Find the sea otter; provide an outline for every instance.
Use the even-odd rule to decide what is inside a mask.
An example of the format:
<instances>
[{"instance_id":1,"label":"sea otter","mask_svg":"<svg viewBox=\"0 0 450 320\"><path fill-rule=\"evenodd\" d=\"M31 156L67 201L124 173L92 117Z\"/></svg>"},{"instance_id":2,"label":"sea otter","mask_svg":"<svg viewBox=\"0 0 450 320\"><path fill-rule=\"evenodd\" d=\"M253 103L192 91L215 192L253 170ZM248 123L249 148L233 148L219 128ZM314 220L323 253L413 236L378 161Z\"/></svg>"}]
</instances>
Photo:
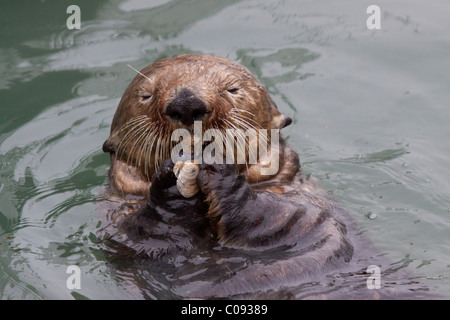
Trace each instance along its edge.
<instances>
[{"instance_id":1,"label":"sea otter","mask_svg":"<svg viewBox=\"0 0 450 320\"><path fill-rule=\"evenodd\" d=\"M276 137L278 143L275 150L269 142L268 158L263 157L252 163L249 152L245 153L244 163L225 161L199 163L196 181L199 191L189 198L179 193L171 151L177 142L171 139L172 133L179 128L193 133L195 123L201 121L203 133L210 128L223 132L228 129L262 129L273 132L291 124L291 119L281 114L265 88L245 67L229 59L208 55L187 54L158 61L140 71L125 91L113 118L110 135L103 145L103 151L110 153L111 165L109 176L111 190L120 197L137 199L136 204L118 209L111 219L118 232L110 237L132 249L137 256L147 259L157 259L202 248L212 243L226 250L241 250L268 258L264 263L254 263L219 279L212 285L185 295L196 297L227 297L266 290L272 290L344 265L352 259L353 247L346 234L346 227L337 215L334 204L321 189L302 172L298 155L280 135ZM278 162L277 169L273 174L263 174L275 156ZM233 153L236 159L241 147L234 144ZM258 139L247 137L245 141L249 144L258 143ZM272 142L274 135L268 134L267 141ZM226 150L218 156L225 157Z\"/></svg>"}]
</instances>

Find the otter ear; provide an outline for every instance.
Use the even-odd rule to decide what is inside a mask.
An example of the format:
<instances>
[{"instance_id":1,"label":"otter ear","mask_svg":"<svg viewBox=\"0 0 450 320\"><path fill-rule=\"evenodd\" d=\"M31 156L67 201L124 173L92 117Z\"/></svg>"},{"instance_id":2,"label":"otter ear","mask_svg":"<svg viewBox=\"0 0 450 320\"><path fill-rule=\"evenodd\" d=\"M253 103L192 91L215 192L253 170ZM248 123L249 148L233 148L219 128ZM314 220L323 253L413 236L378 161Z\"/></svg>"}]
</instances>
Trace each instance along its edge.
<instances>
[{"instance_id":1,"label":"otter ear","mask_svg":"<svg viewBox=\"0 0 450 320\"><path fill-rule=\"evenodd\" d=\"M272 118L272 128L274 128L281 129L286 127L292 123L292 119L290 117L280 114Z\"/></svg>"},{"instance_id":2,"label":"otter ear","mask_svg":"<svg viewBox=\"0 0 450 320\"><path fill-rule=\"evenodd\" d=\"M107 152L111 153L112 152L116 152L116 147L117 145L115 135L111 135L104 143L102 147L103 152Z\"/></svg>"},{"instance_id":3,"label":"otter ear","mask_svg":"<svg viewBox=\"0 0 450 320\"><path fill-rule=\"evenodd\" d=\"M282 128L284 128L290 125L291 123L292 125L292 119L290 117L286 116L284 116L284 123Z\"/></svg>"},{"instance_id":4,"label":"otter ear","mask_svg":"<svg viewBox=\"0 0 450 320\"><path fill-rule=\"evenodd\" d=\"M276 105L272 99L271 102L271 110L270 110L272 118L271 125L272 128L277 129L281 129L286 127L292 123L292 119L291 118L280 113Z\"/></svg>"}]
</instances>

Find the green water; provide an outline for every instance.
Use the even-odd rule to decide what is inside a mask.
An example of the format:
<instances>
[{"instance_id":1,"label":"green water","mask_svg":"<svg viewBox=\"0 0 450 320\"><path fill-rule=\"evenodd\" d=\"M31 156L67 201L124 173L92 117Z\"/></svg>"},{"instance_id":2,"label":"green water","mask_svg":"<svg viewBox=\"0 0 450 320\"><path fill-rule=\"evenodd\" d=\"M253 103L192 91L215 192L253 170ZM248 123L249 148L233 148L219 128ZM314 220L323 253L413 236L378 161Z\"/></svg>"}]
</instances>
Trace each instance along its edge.
<instances>
[{"instance_id":1,"label":"green water","mask_svg":"<svg viewBox=\"0 0 450 320\"><path fill-rule=\"evenodd\" d=\"M130 289L126 272L114 273L96 243L99 210L109 166L109 157L101 152L101 145L108 136L113 113L124 90L135 74L127 65L140 69L160 58L191 52L219 55L238 60L259 77L269 90L281 111L295 121L283 131L289 142L299 152L304 170L318 179L321 186L349 212L359 228L388 259L408 266L414 279L450 298L450 66L450 4L447 0L421 1L287 1L193 1L144 0L110 1L3 1L0 7L0 299L124 299L140 297ZM82 273L82 289L70 291L66 285L68 265L79 265ZM368 30L366 7L377 3L381 8L381 30ZM81 9L81 29L68 30L66 7L76 3ZM152 299L170 297L166 283L155 279Z\"/></svg>"}]
</instances>

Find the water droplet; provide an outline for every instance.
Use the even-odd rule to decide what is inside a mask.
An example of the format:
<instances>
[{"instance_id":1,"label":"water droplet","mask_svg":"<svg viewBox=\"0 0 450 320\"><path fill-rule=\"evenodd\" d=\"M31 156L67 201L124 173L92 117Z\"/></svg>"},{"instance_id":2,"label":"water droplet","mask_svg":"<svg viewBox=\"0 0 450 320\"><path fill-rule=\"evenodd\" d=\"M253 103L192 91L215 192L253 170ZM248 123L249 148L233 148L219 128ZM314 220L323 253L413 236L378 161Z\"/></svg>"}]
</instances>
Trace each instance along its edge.
<instances>
[{"instance_id":1,"label":"water droplet","mask_svg":"<svg viewBox=\"0 0 450 320\"><path fill-rule=\"evenodd\" d=\"M374 213L371 213L368 217L369 219L373 220L378 216Z\"/></svg>"}]
</instances>

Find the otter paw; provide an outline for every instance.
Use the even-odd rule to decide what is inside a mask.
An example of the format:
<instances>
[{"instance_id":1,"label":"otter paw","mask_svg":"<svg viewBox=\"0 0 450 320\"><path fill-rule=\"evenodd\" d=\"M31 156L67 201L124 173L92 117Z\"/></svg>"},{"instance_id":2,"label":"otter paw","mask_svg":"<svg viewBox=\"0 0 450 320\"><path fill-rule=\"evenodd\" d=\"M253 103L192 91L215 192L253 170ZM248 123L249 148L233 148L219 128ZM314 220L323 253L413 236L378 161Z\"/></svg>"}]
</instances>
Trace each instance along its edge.
<instances>
[{"instance_id":1,"label":"otter paw","mask_svg":"<svg viewBox=\"0 0 450 320\"><path fill-rule=\"evenodd\" d=\"M240 175L238 170L235 164L225 164L227 163L219 164L216 163L212 164L201 164L199 167L200 170L197 179L198 184L202 192L206 194L214 190L223 189L221 190L232 189L238 183L240 184L246 178L242 175Z\"/></svg>"},{"instance_id":2,"label":"otter paw","mask_svg":"<svg viewBox=\"0 0 450 320\"><path fill-rule=\"evenodd\" d=\"M196 211L200 210L204 210L203 199L201 192L192 192L194 188L190 184L182 186L190 194L180 193L179 187L180 183L180 179L175 175L179 173L176 169L175 165L171 159L169 158L162 163L156 172L152 180L152 184L150 188L150 194L147 200L147 206L153 208L160 207L170 212L184 212L187 210L192 210ZM188 179L184 179L183 182L195 182L195 186L197 184L197 180L191 181Z\"/></svg>"},{"instance_id":3,"label":"otter paw","mask_svg":"<svg viewBox=\"0 0 450 320\"><path fill-rule=\"evenodd\" d=\"M162 189L166 189L176 184L176 180L177 180L173 171L174 164L170 157L168 158L160 165L158 169L155 173L152 180L151 189L157 189L161 190Z\"/></svg>"}]
</instances>

